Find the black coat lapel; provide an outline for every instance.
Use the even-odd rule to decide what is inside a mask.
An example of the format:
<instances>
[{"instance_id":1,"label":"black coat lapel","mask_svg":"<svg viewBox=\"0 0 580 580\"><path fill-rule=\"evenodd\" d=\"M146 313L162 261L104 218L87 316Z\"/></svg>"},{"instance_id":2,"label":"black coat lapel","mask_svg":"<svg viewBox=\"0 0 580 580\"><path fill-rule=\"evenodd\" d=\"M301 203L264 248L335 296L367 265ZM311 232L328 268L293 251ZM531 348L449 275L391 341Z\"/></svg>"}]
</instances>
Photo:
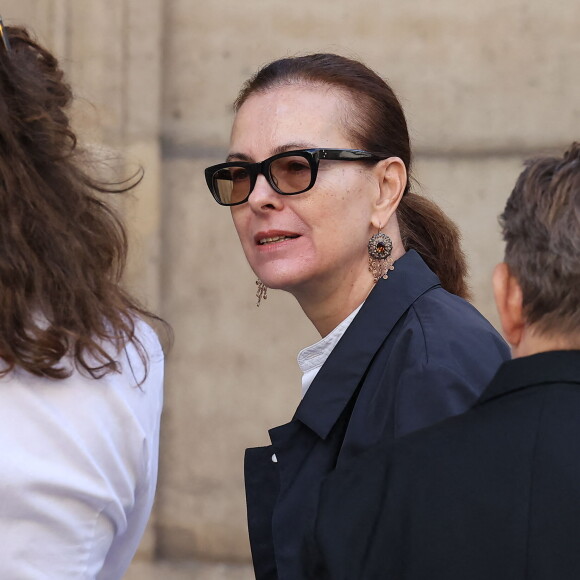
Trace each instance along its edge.
<instances>
[{"instance_id":1,"label":"black coat lapel","mask_svg":"<svg viewBox=\"0 0 580 580\"><path fill-rule=\"evenodd\" d=\"M324 364L297 409L294 418L306 425L322 439L326 438L353 395L372 359L399 319L420 296L432 288L440 285L439 279L426 265L417 252L410 251L395 262L395 270L391 272L387 280L380 279L355 318Z\"/></svg>"}]
</instances>

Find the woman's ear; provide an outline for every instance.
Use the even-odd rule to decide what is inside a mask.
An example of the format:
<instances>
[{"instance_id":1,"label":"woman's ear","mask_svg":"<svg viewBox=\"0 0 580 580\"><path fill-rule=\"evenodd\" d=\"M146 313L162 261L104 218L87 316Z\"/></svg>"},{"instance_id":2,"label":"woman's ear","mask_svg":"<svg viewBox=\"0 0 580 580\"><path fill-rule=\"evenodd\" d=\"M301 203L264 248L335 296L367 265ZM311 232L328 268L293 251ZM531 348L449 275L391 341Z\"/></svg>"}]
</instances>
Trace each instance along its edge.
<instances>
[{"instance_id":1,"label":"woman's ear","mask_svg":"<svg viewBox=\"0 0 580 580\"><path fill-rule=\"evenodd\" d=\"M378 181L379 188L374 203L374 208L371 222L374 227L378 229L385 226L394 214L404 193L407 182L407 173L406 168L402 160L397 157L392 157L382 160L376 165L375 170Z\"/></svg>"},{"instance_id":2,"label":"woman's ear","mask_svg":"<svg viewBox=\"0 0 580 580\"><path fill-rule=\"evenodd\" d=\"M495 267L493 274L492 281L495 300L504 336L508 342L514 349L518 347L522 340L524 334L525 324L523 309L523 300L522 291L518 281L506 263L502 262Z\"/></svg>"}]
</instances>

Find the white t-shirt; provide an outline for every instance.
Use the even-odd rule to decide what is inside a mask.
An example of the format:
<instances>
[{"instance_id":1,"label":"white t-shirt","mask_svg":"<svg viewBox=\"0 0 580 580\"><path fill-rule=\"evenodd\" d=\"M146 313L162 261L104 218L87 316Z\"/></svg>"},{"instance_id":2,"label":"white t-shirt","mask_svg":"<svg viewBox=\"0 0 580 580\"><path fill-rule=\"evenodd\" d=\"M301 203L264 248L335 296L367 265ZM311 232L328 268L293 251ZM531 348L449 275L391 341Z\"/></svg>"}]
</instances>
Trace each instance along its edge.
<instances>
[{"instance_id":1,"label":"white t-shirt","mask_svg":"<svg viewBox=\"0 0 580 580\"><path fill-rule=\"evenodd\" d=\"M162 406L163 354L155 333L144 322L137 322L137 334L149 358L149 371L146 381L138 387L144 368L135 348L130 344L116 358L122 366L121 373L110 373L99 379L93 379L75 370L68 379L55 380L33 376L19 369L0 380L0 580L46 580L89 579L116 580L122 578L137 548L150 514L156 486L160 419Z\"/></svg>"}]
</instances>

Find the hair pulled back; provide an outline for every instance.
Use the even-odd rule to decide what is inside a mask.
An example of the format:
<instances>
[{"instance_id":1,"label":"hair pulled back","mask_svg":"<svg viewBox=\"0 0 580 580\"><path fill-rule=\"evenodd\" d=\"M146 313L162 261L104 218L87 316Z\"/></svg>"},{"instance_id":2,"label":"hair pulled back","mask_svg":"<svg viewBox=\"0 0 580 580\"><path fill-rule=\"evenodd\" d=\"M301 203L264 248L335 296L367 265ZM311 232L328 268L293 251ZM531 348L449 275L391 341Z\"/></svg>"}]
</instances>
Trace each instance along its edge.
<instances>
[{"instance_id":1,"label":"hair pulled back","mask_svg":"<svg viewBox=\"0 0 580 580\"><path fill-rule=\"evenodd\" d=\"M294 84L307 84L329 86L342 91L350 97L346 103L347 113L343 118L344 128L358 146L383 158L395 156L402 159L409 177L404 194L397 210L399 225L405 250L415 249L440 279L443 287L450 292L468 298L466 259L461 249L459 230L437 205L428 199L411 192L410 181L412 158L408 128L403 110L394 92L382 78L362 63L336 54L320 53L277 60L265 66L246 82L233 106L236 112L253 93L264 92L275 87Z\"/></svg>"},{"instance_id":2,"label":"hair pulled back","mask_svg":"<svg viewBox=\"0 0 580 580\"><path fill-rule=\"evenodd\" d=\"M55 57L34 41L24 28L4 27L12 49L8 52L0 45L0 341L1 377L18 367L36 375L59 379L70 375L74 364L96 378L118 369L114 352L104 344L113 344L118 353L128 341L132 341L146 364L145 352L135 333L135 316L156 317L145 310L119 286L127 256L127 236L121 221L102 199L102 194L124 192L136 186L142 173L121 184L107 185L89 175L66 113L73 96ZM72 357L72 364L62 361L66 354Z\"/></svg>"}]
</instances>

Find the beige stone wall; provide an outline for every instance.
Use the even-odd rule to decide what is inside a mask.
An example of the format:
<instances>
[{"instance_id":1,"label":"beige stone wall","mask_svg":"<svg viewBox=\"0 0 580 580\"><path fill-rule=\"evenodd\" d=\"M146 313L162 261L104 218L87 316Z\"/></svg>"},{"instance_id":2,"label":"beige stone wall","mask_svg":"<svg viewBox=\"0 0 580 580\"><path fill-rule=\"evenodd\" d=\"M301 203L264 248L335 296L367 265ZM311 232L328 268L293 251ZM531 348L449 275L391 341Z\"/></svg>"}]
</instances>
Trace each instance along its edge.
<instances>
[{"instance_id":1,"label":"beige stone wall","mask_svg":"<svg viewBox=\"0 0 580 580\"><path fill-rule=\"evenodd\" d=\"M580 3L576 0L491 0L484 2L409 0L403 3L385 0L295 0L286 4L275 0L253 0L248 2L189 0L4 0L1 8L6 21L27 21L61 57L78 93L95 106L82 102L75 115L90 142L120 149L131 162L144 164L148 177L125 210L132 228L133 250L129 281L151 307L158 309L175 327L175 344L168 361L162 456L155 530L147 539L161 557L243 561L248 559L242 472L244 447L268 443L266 429L290 419L299 396L299 375L295 363L295 352L316 338L291 298L274 291L260 310L254 307L254 280L238 246L227 210L216 206L205 187L201 169L224 158L231 120L230 105L241 83L263 63L281 56L313 51L335 51L364 60L389 80L405 104L415 144L416 174L423 192L437 200L462 227L470 261L477 306L495 322L488 280L501 249L496 219L520 169L521 160L532 152L560 150L580 135Z\"/></svg>"}]
</instances>

